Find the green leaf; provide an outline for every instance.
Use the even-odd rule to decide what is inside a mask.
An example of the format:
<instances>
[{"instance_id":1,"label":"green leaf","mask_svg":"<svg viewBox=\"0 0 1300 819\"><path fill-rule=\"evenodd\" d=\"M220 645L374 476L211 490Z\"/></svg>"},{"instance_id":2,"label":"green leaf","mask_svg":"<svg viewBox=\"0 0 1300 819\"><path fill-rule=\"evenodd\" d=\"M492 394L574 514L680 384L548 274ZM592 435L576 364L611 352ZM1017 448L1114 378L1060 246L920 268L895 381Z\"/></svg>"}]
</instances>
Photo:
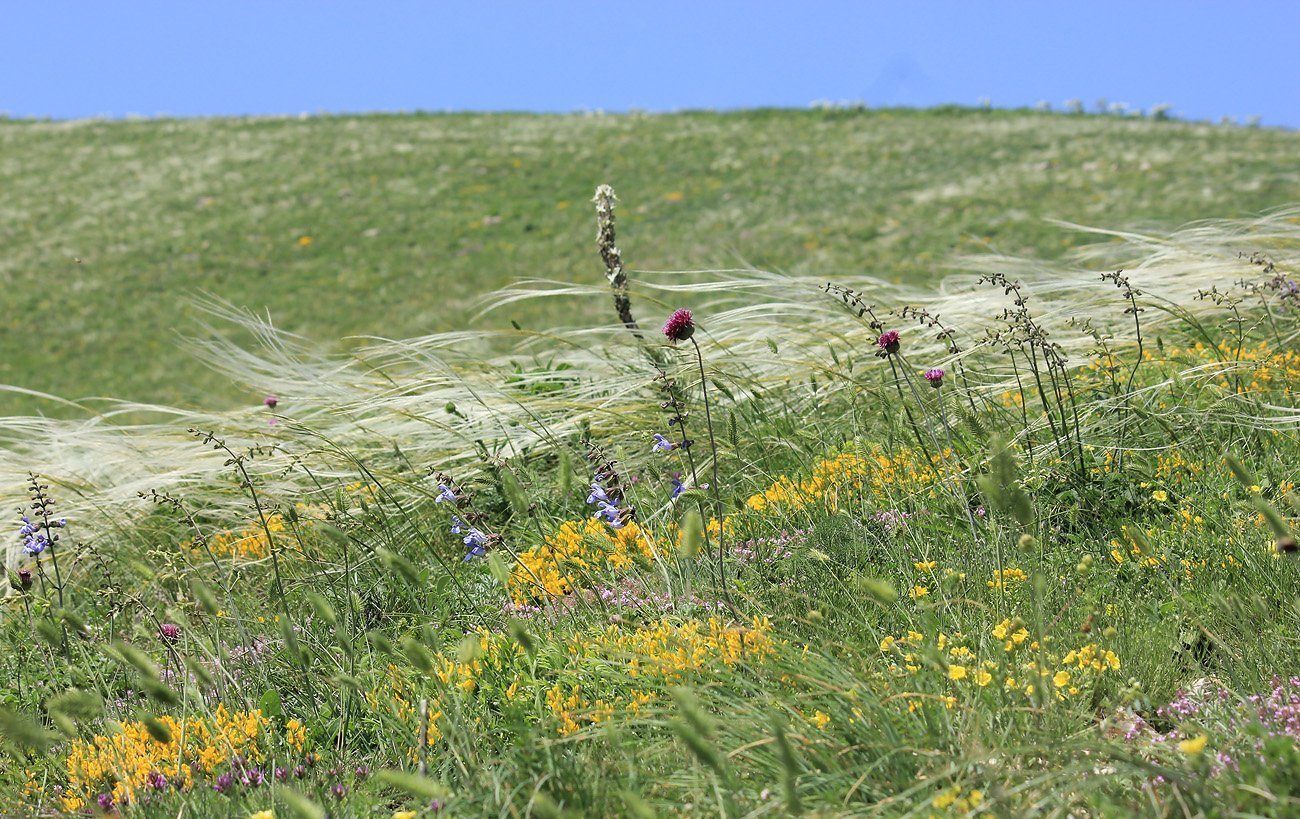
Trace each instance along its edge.
<instances>
[{"instance_id":1,"label":"green leaf","mask_svg":"<svg viewBox=\"0 0 1300 819\"><path fill-rule=\"evenodd\" d=\"M450 795L450 790L442 783L424 776L413 773L395 770L381 770L375 775L378 779L401 790L416 796L429 799L444 799Z\"/></svg>"}]
</instances>

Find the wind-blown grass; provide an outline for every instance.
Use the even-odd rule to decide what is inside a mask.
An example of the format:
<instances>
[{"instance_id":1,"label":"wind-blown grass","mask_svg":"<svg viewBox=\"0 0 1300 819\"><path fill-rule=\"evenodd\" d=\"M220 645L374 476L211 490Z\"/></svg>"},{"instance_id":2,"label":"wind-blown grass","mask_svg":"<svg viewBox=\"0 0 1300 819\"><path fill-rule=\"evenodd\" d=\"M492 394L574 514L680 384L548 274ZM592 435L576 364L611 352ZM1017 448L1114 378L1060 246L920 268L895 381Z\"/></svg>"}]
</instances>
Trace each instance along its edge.
<instances>
[{"instance_id":1,"label":"wind-blown grass","mask_svg":"<svg viewBox=\"0 0 1300 819\"><path fill-rule=\"evenodd\" d=\"M403 340L370 338L347 352L324 351L248 311L210 299L192 352L249 392L278 394L276 410L203 412L121 402L95 420L0 419L0 485L20 494L29 469L40 473L31 494L5 496L57 542L32 556L13 544L2 632L13 686L0 715L6 746L1 808L19 811L224 814L463 815L1101 815L1295 812L1300 681L1296 679L1295 455L1300 211L1285 208L1251 220L1205 221L1171 233L1092 231L1118 239L1061 262L963 256L965 273L924 289L868 278L734 270L634 273L631 310L650 329L673 306L694 309L700 348L641 341L613 318L607 290L542 279L523 281L480 302L483 315L552 300L589 305L611 324L443 332ZM704 468L701 387L707 378L721 479ZM593 519L588 487L615 500L619 516Z\"/></svg>"}]
</instances>

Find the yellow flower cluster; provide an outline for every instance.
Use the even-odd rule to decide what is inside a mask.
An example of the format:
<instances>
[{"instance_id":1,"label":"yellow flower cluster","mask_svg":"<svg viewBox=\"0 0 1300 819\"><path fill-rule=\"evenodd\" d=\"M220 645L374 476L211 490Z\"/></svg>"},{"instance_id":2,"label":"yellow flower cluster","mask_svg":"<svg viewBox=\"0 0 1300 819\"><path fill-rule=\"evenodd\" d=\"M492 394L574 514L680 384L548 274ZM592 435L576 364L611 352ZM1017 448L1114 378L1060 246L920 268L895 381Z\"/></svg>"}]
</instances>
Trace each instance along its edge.
<instances>
[{"instance_id":1,"label":"yellow flower cluster","mask_svg":"<svg viewBox=\"0 0 1300 819\"><path fill-rule=\"evenodd\" d=\"M1235 389L1238 393L1277 390L1286 395L1291 395L1295 384L1300 381L1300 353L1293 350L1274 351L1272 345L1264 341L1238 349L1236 345L1222 340L1215 349L1199 342L1188 348L1166 350L1169 357L1189 358L1198 362L1221 362L1225 369L1218 379L1219 385L1225 389Z\"/></svg>"},{"instance_id":2,"label":"yellow flower cluster","mask_svg":"<svg viewBox=\"0 0 1300 819\"><path fill-rule=\"evenodd\" d=\"M963 795L963 789L958 785L953 785L939 792L931 801L932 807L938 810L947 811L950 815L963 816L969 815L977 810L983 801L983 792L978 789L973 789Z\"/></svg>"},{"instance_id":3,"label":"yellow flower cluster","mask_svg":"<svg viewBox=\"0 0 1300 819\"><path fill-rule=\"evenodd\" d=\"M651 624L628 631L611 626L593 635L577 636L570 642L569 653L574 658L599 657L622 662L631 678L658 678L670 681L680 679L685 673L703 671L720 666L730 669L742 661L759 662L774 653L777 647L770 621L764 617L754 617L747 627L730 624L715 616L703 622L697 619L675 621L665 618Z\"/></svg>"},{"instance_id":4,"label":"yellow flower cluster","mask_svg":"<svg viewBox=\"0 0 1300 819\"><path fill-rule=\"evenodd\" d=\"M1002 570L994 570L993 575L993 579L987 582L988 588L1009 590L1015 583L1022 583L1028 580L1027 574L1021 569L1014 567L1010 567Z\"/></svg>"},{"instance_id":5,"label":"yellow flower cluster","mask_svg":"<svg viewBox=\"0 0 1300 819\"><path fill-rule=\"evenodd\" d=\"M665 551L664 546L654 542L646 531L631 521L620 530L612 530L595 518L582 521L566 521L539 546L520 553L509 579L509 588L512 599L518 604L562 596L578 587L584 577L611 571L626 571L641 561L648 561Z\"/></svg>"},{"instance_id":6,"label":"yellow flower cluster","mask_svg":"<svg viewBox=\"0 0 1300 819\"><path fill-rule=\"evenodd\" d=\"M615 695L608 700L601 698L589 700L582 695L582 685L574 684L567 688L557 683L546 691L546 705L558 722L558 733L562 736L567 736L581 729L585 724L594 725L610 720L617 713L625 713L634 717L638 715L643 707L657 698L653 692L632 689L627 697Z\"/></svg>"},{"instance_id":7,"label":"yellow flower cluster","mask_svg":"<svg viewBox=\"0 0 1300 819\"><path fill-rule=\"evenodd\" d=\"M412 684L407 680L405 670L394 664L389 664L387 668L387 681L384 687L366 691L365 699L373 711L386 710L400 721L409 724L413 733L417 733L420 716L413 702L418 696L413 690ZM440 701L431 701L429 707L429 720L427 741L430 746L434 744L443 736L438 723L444 715ZM413 749L410 757L415 758L417 752Z\"/></svg>"},{"instance_id":8,"label":"yellow flower cluster","mask_svg":"<svg viewBox=\"0 0 1300 819\"><path fill-rule=\"evenodd\" d=\"M135 799L138 792L147 787L151 776L159 774L184 787L190 787L197 772L210 777L235 755L256 762L263 760L269 722L257 710L230 712L220 703L209 720L199 717L178 719L168 714L157 719L170 737L162 742L150 734L143 721L122 722L116 734L95 736L92 740L74 740L65 761L67 784L62 797L63 811L78 811L101 792L109 791L117 803ZM285 742L300 751L305 738L305 730L294 720Z\"/></svg>"},{"instance_id":9,"label":"yellow flower cluster","mask_svg":"<svg viewBox=\"0 0 1300 819\"><path fill-rule=\"evenodd\" d=\"M676 622L665 619L629 631L611 626L602 631L573 637L568 646L569 660L579 668L593 661L619 664L630 678L674 683L689 674L731 669L743 661L760 662L778 649L767 618L753 618L747 626L728 624L716 616L705 621L694 619ZM652 691L632 689L625 694L617 690L602 696L590 696L579 683L557 683L546 690L545 699L548 708L557 721L560 735L569 735L588 725L595 725L613 718L615 714L636 715L658 696Z\"/></svg>"},{"instance_id":10,"label":"yellow flower cluster","mask_svg":"<svg viewBox=\"0 0 1300 819\"><path fill-rule=\"evenodd\" d=\"M928 667L941 672L942 678L952 685L949 695L937 697L948 708L954 707L964 687L986 688L996 681L1006 691L1020 691L1028 698L1035 698L1039 679L1049 682L1052 693L1058 701L1079 694L1094 675L1120 669L1120 660L1115 653L1091 643L1069 651L1063 656L1046 650L1043 642L1031 639L1028 631L1022 624L1008 618L995 625L989 633L1003 645L1002 661L981 657L965 643L964 635L939 632L932 644L919 632L909 631L901 635L887 635L880 641L879 649L889 663L888 670L895 677L916 676ZM924 700L936 698L925 694L908 694L909 710L916 710Z\"/></svg>"},{"instance_id":11,"label":"yellow flower cluster","mask_svg":"<svg viewBox=\"0 0 1300 819\"><path fill-rule=\"evenodd\" d=\"M208 541L209 550L217 557L229 557L256 560L269 556L271 545L259 521L251 525L237 530L228 530L217 534ZM286 526L283 518L279 513L268 515L265 528L274 536L285 531ZM189 544L193 549L193 541Z\"/></svg>"},{"instance_id":12,"label":"yellow flower cluster","mask_svg":"<svg viewBox=\"0 0 1300 819\"><path fill-rule=\"evenodd\" d=\"M946 451L933 456L933 464L927 465L924 457L910 449L903 449L892 455L876 447L868 456L847 452L819 463L807 478L797 481L783 475L767 489L748 498L746 504L750 510L763 511L775 506L785 510L797 510L822 501L832 509L837 509L842 499L865 492L877 498L899 493L906 494L930 488L936 483L936 475L953 471L951 453Z\"/></svg>"},{"instance_id":13,"label":"yellow flower cluster","mask_svg":"<svg viewBox=\"0 0 1300 819\"><path fill-rule=\"evenodd\" d=\"M505 635L480 629L470 635L451 653L441 654L434 658L431 677L441 685L441 691L429 698L428 745L434 745L443 735L437 723L445 714L444 698L449 693L473 694L494 678L499 691L507 679L511 681L502 694L505 700L513 699L521 684L521 670L516 664L526 655L522 647ZM365 699L373 711L386 711L410 727L413 734L418 732L420 716L414 703L425 694L416 692L420 681L411 677L419 673L389 663L384 685L366 692Z\"/></svg>"}]
</instances>

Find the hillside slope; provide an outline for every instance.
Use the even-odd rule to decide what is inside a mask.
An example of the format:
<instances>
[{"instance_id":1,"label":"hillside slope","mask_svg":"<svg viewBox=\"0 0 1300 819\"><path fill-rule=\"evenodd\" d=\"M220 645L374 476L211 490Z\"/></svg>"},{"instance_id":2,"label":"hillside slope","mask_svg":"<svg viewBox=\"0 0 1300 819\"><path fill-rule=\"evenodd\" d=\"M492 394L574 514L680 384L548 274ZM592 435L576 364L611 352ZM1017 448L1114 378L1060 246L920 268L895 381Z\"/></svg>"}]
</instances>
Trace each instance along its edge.
<instances>
[{"instance_id":1,"label":"hillside slope","mask_svg":"<svg viewBox=\"0 0 1300 819\"><path fill-rule=\"evenodd\" d=\"M952 254L979 248L1053 258L1072 240L1042 220L1052 218L1091 224L1172 227L1195 218L1243 216L1300 199L1300 133L1101 117L946 109L929 111L758 111L640 116L433 115L263 119L0 124L0 280L8 296L11 331L0 336L0 382L67 397L99 396L217 408L258 400L193 362L178 337L202 332L191 302L203 292L268 313L279 327L328 344L351 334L397 338L472 326L479 296L522 276L598 282L589 198L596 183L611 182L622 195L620 243L632 268L677 269L751 265L800 273L864 272L911 283L939 277ZM564 319L571 304L536 302L482 319L495 327L514 319L532 327ZM18 392L0 392L0 414L71 414L66 406Z\"/></svg>"}]
</instances>

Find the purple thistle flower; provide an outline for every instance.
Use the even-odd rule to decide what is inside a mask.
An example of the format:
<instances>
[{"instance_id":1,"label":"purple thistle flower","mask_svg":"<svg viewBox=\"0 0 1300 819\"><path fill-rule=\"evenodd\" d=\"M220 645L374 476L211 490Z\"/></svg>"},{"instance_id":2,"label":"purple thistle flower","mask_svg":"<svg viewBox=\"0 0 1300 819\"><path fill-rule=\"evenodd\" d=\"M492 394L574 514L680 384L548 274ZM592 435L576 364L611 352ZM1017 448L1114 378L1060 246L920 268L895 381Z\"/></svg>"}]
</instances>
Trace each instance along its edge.
<instances>
[{"instance_id":1,"label":"purple thistle flower","mask_svg":"<svg viewBox=\"0 0 1300 819\"><path fill-rule=\"evenodd\" d=\"M25 569L20 569L17 573L21 587L25 590L31 588L33 581L32 571Z\"/></svg>"},{"instance_id":2,"label":"purple thistle flower","mask_svg":"<svg viewBox=\"0 0 1300 819\"><path fill-rule=\"evenodd\" d=\"M665 323L662 330L665 336L674 342L687 340L691 338L695 329L692 312L688 309L680 308L672 313Z\"/></svg>"},{"instance_id":3,"label":"purple thistle flower","mask_svg":"<svg viewBox=\"0 0 1300 819\"><path fill-rule=\"evenodd\" d=\"M273 394L265 396L263 403L269 410L275 410L278 404L278 397Z\"/></svg>"},{"instance_id":4,"label":"purple thistle flower","mask_svg":"<svg viewBox=\"0 0 1300 819\"><path fill-rule=\"evenodd\" d=\"M160 637L169 642L174 642L178 640L181 634L181 629L179 625L171 623L164 623L159 626Z\"/></svg>"},{"instance_id":5,"label":"purple thistle flower","mask_svg":"<svg viewBox=\"0 0 1300 819\"><path fill-rule=\"evenodd\" d=\"M900 335L898 331L891 330L885 332L880 335L877 341L878 347L886 354L890 354L897 353L900 348Z\"/></svg>"},{"instance_id":6,"label":"purple thistle flower","mask_svg":"<svg viewBox=\"0 0 1300 819\"><path fill-rule=\"evenodd\" d=\"M655 442L652 448L653 450L666 451L670 451L676 448L678 445L670 441L660 433L654 433Z\"/></svg>"},{"instance_id":7,"label":"purple thistle flower","mask_svg":"<svg viewBox=\"0 0 1300 819\"><path fill-rule=\"evenodd\" d=\"M933 388L938 389L942 386L942 382L945 375L945 370L938 368L932 368L924 372L923 376L930 384Z\"/></svg>"}]
</instances>

